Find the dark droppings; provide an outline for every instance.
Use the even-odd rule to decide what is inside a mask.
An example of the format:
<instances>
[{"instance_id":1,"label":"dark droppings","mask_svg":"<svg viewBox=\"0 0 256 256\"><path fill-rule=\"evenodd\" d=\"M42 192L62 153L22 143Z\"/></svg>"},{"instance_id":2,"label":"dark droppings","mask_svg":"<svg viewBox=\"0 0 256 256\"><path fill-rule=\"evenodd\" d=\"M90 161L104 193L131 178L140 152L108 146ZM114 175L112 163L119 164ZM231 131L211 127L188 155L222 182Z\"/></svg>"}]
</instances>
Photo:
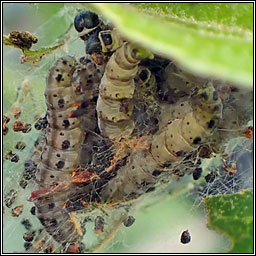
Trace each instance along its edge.
<instances>
[{"instance_id":1,"label":"dark droppings","mask_svg":"<svg viewBox=\"0 0 256 256\"><path fill-rule=\"evenodd\" d=\"M126 227L131 227L129 226L133 225L134 221L135 223L135 218L133 216L129 216L123 221L123 225Z\"/></svg>"},{"instance_id":2,"label":"dark droppings","mask_svg":"<svg viewBox=\"0 0 256 256\"><path fill-rule=\"evenodd\" d=\"M38 130L42 130L46 128L48 123L46 114L45 117L42 117L37 120L34 125L35 129Z\"/></svg>"},{"instance_id":3,"label":"dark droppings","mask_svg":"<svg viewBox=\"0 0 256 256\"><path fill-rule=\"evenodd\" d=\"M36 169L37 166L36 165L32 160L26 160L24 163L24 168L23 177L25 180L29 180L34 177L35 177Z\"/></svg>"},{"instance_id":4,"label":"dark droppings","mask_svg":"<svg viewBox=\"0 0 256 256\"><path fill-rule=\"evenodd\" d=\"M28 242L34 241L33 240L35 235L35 231L29 231L25 233L24 232L23 239Z\"/></svg>"},{"instance_id":5,"label":"dark droppings","mask_svg":"<svg viewBox=\"0 0 256 256\"><path fill-rule=\"evenodd\" d=\"M30 212L32 215L36 215L35 214L36 209L34 205L30 210Z\"/></svg>"},{"instance_id":6,"label":"dark droppings","mask_svg":"<svg viewBox=\"0 0 256 256\"><path fill-rule=\"evenodd\" d=\"M206 183L207 182L208 183L212 183L215 179L217 175L216 173L212 172L208 174L205 176Z\"/></svg>"},{"instance_id":7,"label":"dark droppings","mask_svg":"<svg viewBox=\"0 0 256 256\"><path fill-rule=\"evenodd\" d=\"M22 178L19 183L20 186L24 189L27 187L28 183L26 179L24 178Z\"/></svg>"},{"instance_id":8,"label":"dark droppings","mask_svg":"<svg viewBox=\"0 0 256 256\"><path fill-rule=\"evenodd\" d=\"M10 208L16 199L17 195L18 194L16 190L12 189L6 194L5 199L5 205L9 208Z\"/></svg>"},{"instance_id":9,"label":"dark droppings","mask_svg":"<svg viewBox=\"0 0 256 256\"><path fill-rule=\"evenodd\" d=\"M21 150L25 149L26 145L24 142L17 142L15 146L16 149Z\"/></svg>"},{"instance_id":10,"label":"dark droppings","mask_svg":"<svg viewBox=\"0 0 256 256\"><path fill-rule=\"evenodd\" d=\"M192 176L193 174L193 179L196 180L198 180L201 176L202 172L202 168L196 168L193 172Z\"/></svg>"},{"instance_id":11,"label":"dark droppings","mask_svg":"<svg viewBox=\"0 0 256 256\"><path fill-rule=\"evenodd\" d=\"M10 151L6 154L5 159L7 160L11 160L9 161L17 163L19 160L19 156L17 154L13 154L12 151Z\"/></svg>"},{"instance_id":12,"label":"dark droppings","mask_svg":"<svg viewBox=\"0 0 256 256\"><path fill-rule=\"evenodd\" d=\"M29 220L27 219L23 219L21 222L22 225L24 225L25 229L30 230L32 226Z\"/></svg>"},{"instance_id":13,"label":"dark droppings","mask_svg":"<svg viewBox=\"0 0 256 256\"><path fill-rule=\"evenodd\" d=\"M104 226L105 222L103 217L99 216L97 216L95 220L95 227L94 229L96 234L104 232Z\"/></svg>"},{"instance_id":14,"label":"dark droppings","mask_svg":"<svg viewBox=\"0 0 256 256\"><path fill-rule=\"evenodd\" d=\"M25 242L24 245L25 250L27 251L32 247L32 243L30 242Z\"/></svg>"},{"instance_id":15,"label":"dark droppings","mask_svg":"<svg viewBox=\"0 0 256 256\"><path fill-rule=\"evenodd\" d=\"M186 244L190 242L191 241L191 237L189 232L187 229L185 232L184 230L182 234L181 235L180 242L184 244Z\"/></svg>"}]
</instances>

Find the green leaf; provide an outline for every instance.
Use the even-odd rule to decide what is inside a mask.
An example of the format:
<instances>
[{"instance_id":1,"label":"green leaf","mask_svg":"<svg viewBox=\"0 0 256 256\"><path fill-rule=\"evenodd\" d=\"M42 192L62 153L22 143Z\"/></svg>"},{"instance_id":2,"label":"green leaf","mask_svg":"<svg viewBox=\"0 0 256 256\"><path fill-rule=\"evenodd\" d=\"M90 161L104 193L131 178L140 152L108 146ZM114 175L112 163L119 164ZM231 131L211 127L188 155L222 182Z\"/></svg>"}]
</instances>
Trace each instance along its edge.
<instances>
[{"instance_id":1,"label":"green leaf","mask_svg":"<svg viewBox=\"0 0 256 256\"><path fill-rule=\"evenodd\" d=\"M209 221L208 226L216 230L221 233L225 234L232 242L232 247L229 253L253 253L253 190L248 190L243 192L235 194L214 196L210 197L205 200L206 205L209 215Z\"/></svg>"},{"instance_id":2,"label":"green leaf","mask_svg":"<svg viewBox=\"0 0 256 256\"><path fill-rule=\"evenodd\" d=\"M249 87L252 87L253 81L253 36L252 32L253 16L253 5L249 3L242 4L222 3L214 4L182 3L136 4L137 9L128 5L107 3L95 3L90 5L112 22L121 32L125 37L146 47L156 53L169 58L175 59L185 68L200 75L207 76L213 76L218 78L225 79L231 82Z\"/></svg>"}]
</instances>

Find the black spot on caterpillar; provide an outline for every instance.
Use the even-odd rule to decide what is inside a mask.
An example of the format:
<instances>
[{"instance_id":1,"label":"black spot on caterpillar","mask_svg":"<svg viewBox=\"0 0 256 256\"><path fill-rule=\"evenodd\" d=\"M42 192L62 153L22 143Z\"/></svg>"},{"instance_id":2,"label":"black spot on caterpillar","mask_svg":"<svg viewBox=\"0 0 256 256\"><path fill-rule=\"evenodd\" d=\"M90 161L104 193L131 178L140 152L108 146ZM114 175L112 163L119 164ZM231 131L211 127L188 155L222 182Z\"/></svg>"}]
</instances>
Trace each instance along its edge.
<instances>
[{"instance_id":1,"label":"black spot on caterpillar","mask_svg":"<svg viewBox=\"0 0 256 256\"><path fill-rule=\"evenodd\" d=\"M123 221L123 225L126 227L131 227L129 226L133 225L134 221L135 223L135 218L133 216L129 216Z\"/></svg>"},{"instance_id":2,"label":"black spot on caterpillar","mask_svg":"<svg viewBox=\"0 0 256 256\"><path fill-rule=\"evenodd\" d=\"M65 184L70 182L72 169L77 168L79 160L79 149L84 136L81 126L81 117L70 117L70 112L77 110L78 97L76 93L76 88L72 84L72 78L75 70L76 60L72 56L67 56L57 60L53 67L50 70L47 79L47 84L45 94L47 109L47 127L45 130L45 142L43 146L39 164L37 166L36 181L40 189L31 194L36 207L36 215L49 234L58 242L64 244L71 241L75 242L81 240L82 234L75 229L75 225L71 220L67 211L63 209L63 205L68 199L65 190ZM54 192L54 188L60 186L60 193Z\"/></svg>"},{"instance_id":3,"label":"black spot on caterpillar","mask_svg":"<svg viewBox=\"0 0 256 256\"><path fill-rule=\"evenodd\" d=\"M143 57L138 53L138 48L131 43L125 42L122 46L115 51L108 62L106 66L104 75L101 81L99 92L99 97L97 103L97 111L99 120L98 124L100 130L103 135L111 139L117 139L123 137L128 137L133 132L134 126L134 122L131 118L134 106L132 100L135 88L134 82L134 78L137 73L138 68L138 64Z\"/></svg>"}]
</instances>

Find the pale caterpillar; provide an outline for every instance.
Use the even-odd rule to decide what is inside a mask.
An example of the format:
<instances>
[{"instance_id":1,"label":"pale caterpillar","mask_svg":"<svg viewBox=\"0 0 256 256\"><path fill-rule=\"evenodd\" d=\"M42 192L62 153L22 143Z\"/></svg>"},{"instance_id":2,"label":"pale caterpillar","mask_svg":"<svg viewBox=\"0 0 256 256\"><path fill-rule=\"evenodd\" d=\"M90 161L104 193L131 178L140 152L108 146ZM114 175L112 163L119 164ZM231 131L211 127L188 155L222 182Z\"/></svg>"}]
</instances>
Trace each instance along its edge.
<instances>
[{"instance_id":1,"label":"pale caterpillar","mask_svg":"<svg viewBox=\"0 0 256 256\"><path fill-rule=\"evenodd\" d=\"M92 55L95 54L101 54L105 56L105 59L114 52L110 58L106 66L104 75L101 81L99 96L97 103L97 109L99 120L99 127L103 135L104 135L111 139L130 136L134 129L134 122L131 117L134 107L133 100L135 88L134 83L134 79L136 74L136 84L139 87L137 91L143 93L137 95L137 99L144 95L148 98L155 93L156 85L155 77L151 75L150 69L145 68L143 69L136 67L142 58L137 58L132 55L132 51L136 51L136 48L130 49L132 45L126 42L124 43L116 29L101 31L98 33L94 33L88 40L86 47L86 52Z\"/></svg>"},{"instance_id":2,"label":"pale caterpillar","mask_svg":"<svg viewBox=\"0 0 256 256\"><path fill-rule=\"evenodd\" d=\"M68 242L79 242L82 238L82 230L79 224L75 223L74 218L71 218L69 212L75 210L67 206L68 201L81 196L85 191L72 181L71 175L81 166L87 166L92 163L94 154L94 147L101 143L96 133L97 129L96 104L98 96L98 88L103 72L102 67L96 65L88 56L80 58L78 63L73 57L68 56L58 60L50 71L47 80L47 87L45 91L48 125L44 131L43 139L44 143L42 150L41 158L37 167L36 180L39 186L39 190L32 192L31 200L34 200L37 208L37 216L49 234L58 242L64 244Z\"/></svg>"},{"instance_id":3,"label":"pale caterpillar","mask_svg":"<svg viewBox=\"0 0 256 256\"><path fill-rule=\"evenodd\" d=\"M134 129L134 122L132 118L132 114L134 105L132 101L135 89L134 78L138 70L138 64L145 56L140 55L137 46L127 42L124 42L122 46L115 51L107 63L103 77L100 84L99 95L97 103L97 110L99 122L98 123L101 133L105 136L111 139L117 139L130 136Z\"/></svg>"},{"instance_id":4,"label":"pale caterpillar","mask_svg":"<svg viewBox=\"0 0 256 256\"><path fill-rule=\"evenodd\" d=\"M183 156L188 152L193 150L197 145L206 141L206 138L212 134L216 125L222 114L222 103L217 92L211 82L207 82L206 88L196 90L195 94L191 96L191 106L194 112L187 113L182 119L170 120L170 122L164 130L154 135L151 148L151 152L154 159L162 165L168 161L175 161L179 156Z\"/></svg>"}]
</instances>

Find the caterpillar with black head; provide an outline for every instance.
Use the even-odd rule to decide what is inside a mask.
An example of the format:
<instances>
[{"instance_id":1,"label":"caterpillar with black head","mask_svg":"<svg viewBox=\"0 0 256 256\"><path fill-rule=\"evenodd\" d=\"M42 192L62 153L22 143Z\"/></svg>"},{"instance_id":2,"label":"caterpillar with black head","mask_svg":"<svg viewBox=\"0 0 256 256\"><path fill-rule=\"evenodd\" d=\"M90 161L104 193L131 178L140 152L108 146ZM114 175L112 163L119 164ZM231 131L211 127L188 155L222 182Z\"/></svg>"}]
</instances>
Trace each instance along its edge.
<instances>
[{"instance_id":1,"label":"caterpillar with black head","mask_svg":"<svg viewBox=\"0 0 256 256\"><path fill-rule=\"evenodd\" d=\"M134 105L132 101L135 89L134 78L137 73L139 62L144 58L150 56L150 53L145 51L141 54L142 50L133 44L126 42L124 42L112 55L106 65L104 74L101 80L99 91L99 97L97 102L98 124L100 130L103 135L111 139L117 139L130 136L134 129L134 122L132 118L132 114ZM112 46L110 47L106 46L105 51L111 51L114 47L118 47L120 41L115 39L117 36L113 33L109 31L107 35L111 35ZM101 43L105 46L106 40L101 39ZM104 35L105 31L100 33L100 39Z\"/></svg>"},{"instance_id":2,"label":"caterpillar with black head","mask_svg":"<svg viewBox=\"0 0 256 256\"><path fill-rule=\"evenodd\" d=\"M36 207L36 215L49 234L59 243L64 244L71 241L76 242L81 240L82 236L81 231L77 230L74 223L72 222L69 213L62 206L68 198L67 196L68 190L71 180L71 174L74 169L78 167L79 161L80 147L84 137L84 133L81 127L81 117L72 117L72 113L77 110L77 104L80 104L78 95L76 93L76 88L72 86L72 79L76 64L76 59L70 56L66 56L57 60L53 67L50 70L46 82L46 87L45 94L47 109L47 118L48 124L45 134L45 143L43 147L40 159L40 163L37 165L36 180L38 187L37 191L32 192L31 198L34 202Z\"/></svg>"}]
</instances>

